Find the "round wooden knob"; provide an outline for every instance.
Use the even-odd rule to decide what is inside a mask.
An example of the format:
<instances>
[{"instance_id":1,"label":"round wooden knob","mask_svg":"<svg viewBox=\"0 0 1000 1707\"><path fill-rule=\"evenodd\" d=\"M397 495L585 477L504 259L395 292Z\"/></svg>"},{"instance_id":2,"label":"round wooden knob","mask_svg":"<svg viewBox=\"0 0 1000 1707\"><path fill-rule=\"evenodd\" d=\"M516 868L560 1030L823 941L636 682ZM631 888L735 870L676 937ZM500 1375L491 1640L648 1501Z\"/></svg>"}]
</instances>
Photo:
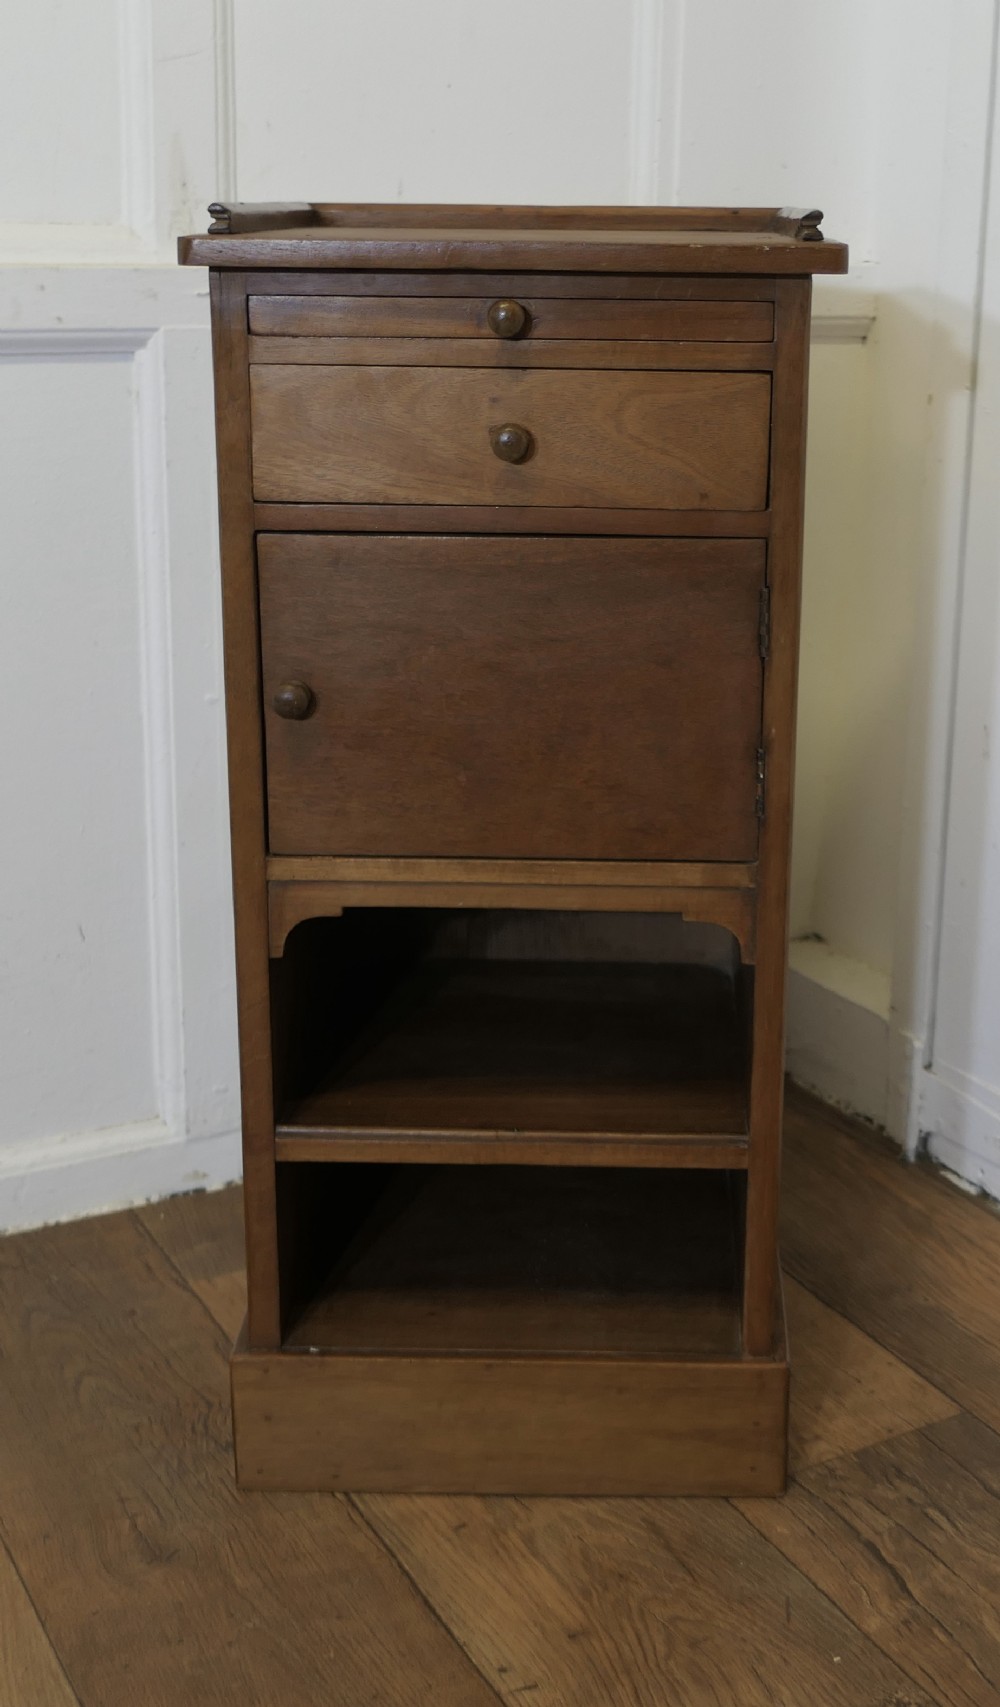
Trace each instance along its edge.
<instances>
[{"instance_id":1,"label":"round wooden knob","mask_svg":"<svg viewBox=\"0 0 1000 1707\"><path fill-rule=\"evenodd\" d=\"M514 424L504 424L490 428L490 443L495 455L502 460L511 463L520 463L530 454L534 447L534 440L530 431L525 427Z\"/></svg>"},{"instance_id":2,"label":"round wooden knob","mask_svg":"<svg viewBox=\"0 0 1000 1707\"><path fill-rule=\"evenodd\" d=\"M512 299L502 299L493 303L486 314L489 327L500 338L514 338L524 331L528 321L528 314L523 305Z\"/></svg>"},{"instance_id":3,"label":"round wooden knob","mask_svg":"<svg viewBox=\"0 0 1000 1707\"><path fill-rule=\"evenodd\" d=\"M280 684L272 699L273 710L281 717L292 720L303 720L309 716L314 706L314 695L308 685L300 681L291 681Z\"/></svg>"}]
</instances>

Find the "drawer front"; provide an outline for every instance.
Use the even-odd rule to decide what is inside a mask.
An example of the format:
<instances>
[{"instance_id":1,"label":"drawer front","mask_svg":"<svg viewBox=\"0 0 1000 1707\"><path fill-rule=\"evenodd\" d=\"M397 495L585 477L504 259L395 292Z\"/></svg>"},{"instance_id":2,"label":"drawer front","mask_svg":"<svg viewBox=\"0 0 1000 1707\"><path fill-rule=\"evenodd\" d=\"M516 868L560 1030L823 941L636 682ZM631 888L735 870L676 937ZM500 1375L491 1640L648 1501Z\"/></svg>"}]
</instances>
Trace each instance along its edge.
<instances>
[{"instance_id":1,"label":"drawer front","mask_svg":"<svg viewBox=\"0 0 1000 1707\"><path fill-rule=\"evenodd\" d=\"M255 364L251 368L254 493L262 501L587 506L698 510L756 510L766 506L771 382L766 373L542 371ZM524 436L506 444L497 436L506 427Z\"/></svg>"},{"instance_id":2,"label":"drawer front","mask_svg":"<svg viewBox=\"0 0 1000 1707\"><path fill-rule=\"evenodd\" d=\"M767 342L773 338L773 304L761 301L582 299L572 300L541 297L390 297L267 295L249 297L249 330L258 335L420 338L464 338L522 344L534 339L551 340L625 339L678 341Z\"/></svg>"},{"instance_id":3,"label":"drawer front","mask_svg":"<svg viewBox=\"0 0 1000 1707\"><path fill-rule=\"evenodd\" d=\"M258 540L270 849L279 854L744 861L757 857L756 758L761 724L760 595L765 575L763 542L262 535Z\"/></svg>"}]
</instances>

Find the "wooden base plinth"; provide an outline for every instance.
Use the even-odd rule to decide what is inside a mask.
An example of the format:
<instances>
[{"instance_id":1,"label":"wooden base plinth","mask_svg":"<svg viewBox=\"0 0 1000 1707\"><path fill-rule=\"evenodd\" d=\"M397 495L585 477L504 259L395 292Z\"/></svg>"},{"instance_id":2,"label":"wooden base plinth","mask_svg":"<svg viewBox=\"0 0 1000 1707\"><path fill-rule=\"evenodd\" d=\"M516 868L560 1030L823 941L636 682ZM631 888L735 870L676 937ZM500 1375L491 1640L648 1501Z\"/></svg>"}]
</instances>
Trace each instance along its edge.
<instances>
[{"instance_id":1,"label":"wooden base plinth","mask_svg":"<svg viewBox=\"0 0 1000 1707\"><path fill-rule=\"evenodd\" d=\"M770 1360L689 1360L439 1356L388 1356L294 1351L250 1353L240 1341L234 1352L231 1371L238 1482L243 1489L552 1495L771 1495L784 1491L786 1469L788 1368L783 1356Z\"/></svg>"}]
</instances>

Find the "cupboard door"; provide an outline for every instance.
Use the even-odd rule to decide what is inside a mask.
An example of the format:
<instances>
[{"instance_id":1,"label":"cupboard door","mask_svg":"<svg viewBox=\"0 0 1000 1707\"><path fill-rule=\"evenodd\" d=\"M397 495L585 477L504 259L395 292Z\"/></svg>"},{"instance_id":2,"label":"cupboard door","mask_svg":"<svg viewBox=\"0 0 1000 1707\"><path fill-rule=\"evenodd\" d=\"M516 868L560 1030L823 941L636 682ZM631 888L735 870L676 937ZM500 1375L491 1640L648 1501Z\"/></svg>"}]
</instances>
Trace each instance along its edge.
<instances>
[{"instance_id":1,"label":"cupboard door","mask_svg":"<svg viewBox=\"0 0 1000 1707\"><path fill-rule=\"evenodd\" d=\"M764 545L760 541L338 536L282 534L258 538L270 848L282 854L699 860L744 861L757 856L756 759L761 727L760 595L764 582Z\"/></svg>"}]
</instances>

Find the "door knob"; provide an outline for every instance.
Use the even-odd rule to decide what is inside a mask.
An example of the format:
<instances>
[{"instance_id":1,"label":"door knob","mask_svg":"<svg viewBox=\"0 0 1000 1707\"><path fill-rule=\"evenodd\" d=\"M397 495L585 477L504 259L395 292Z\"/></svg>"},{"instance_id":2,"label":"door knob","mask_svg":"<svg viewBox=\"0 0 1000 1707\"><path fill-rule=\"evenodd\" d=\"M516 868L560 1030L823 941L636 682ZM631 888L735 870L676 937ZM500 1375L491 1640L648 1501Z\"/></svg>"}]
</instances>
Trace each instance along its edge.
<instances>
[{"instance_id":1,"label":"door knob","mask_svg":"<svg viewBox=\"0 0 1000 1707\"><path fill-rule=\"evenodd\" d=\"M487 313L487 322L490 328L500 338L512 338L518 336L526 327L528 320L528 313L522 304L510 299L501 299L492 304Z\"/></svg>"},{"instance_id":2,"label":"door knob","mask_svg":"<svg viewBox=\"0 0 1000 1707\"><path fill-rule=\"evenodd\" d=\"M511 463L519 463L526 459L534 448L534 437L527 428L512 423L490 427L489 434L491 446L495 455L502 460Z\"/></svg>"},{"instance_id":3,"label":"door knob","mask_svg":"<svg viewBox=\"0 0 1000 1707\"><path fill-rule=\"evenodd\" d=\"M281 717L292 720L305 720L310 714L315 704L313 692L306 683L299 681L289 681L281 684L273 695L272 704L274 711Z\"/></svg>"}]
</instances>

